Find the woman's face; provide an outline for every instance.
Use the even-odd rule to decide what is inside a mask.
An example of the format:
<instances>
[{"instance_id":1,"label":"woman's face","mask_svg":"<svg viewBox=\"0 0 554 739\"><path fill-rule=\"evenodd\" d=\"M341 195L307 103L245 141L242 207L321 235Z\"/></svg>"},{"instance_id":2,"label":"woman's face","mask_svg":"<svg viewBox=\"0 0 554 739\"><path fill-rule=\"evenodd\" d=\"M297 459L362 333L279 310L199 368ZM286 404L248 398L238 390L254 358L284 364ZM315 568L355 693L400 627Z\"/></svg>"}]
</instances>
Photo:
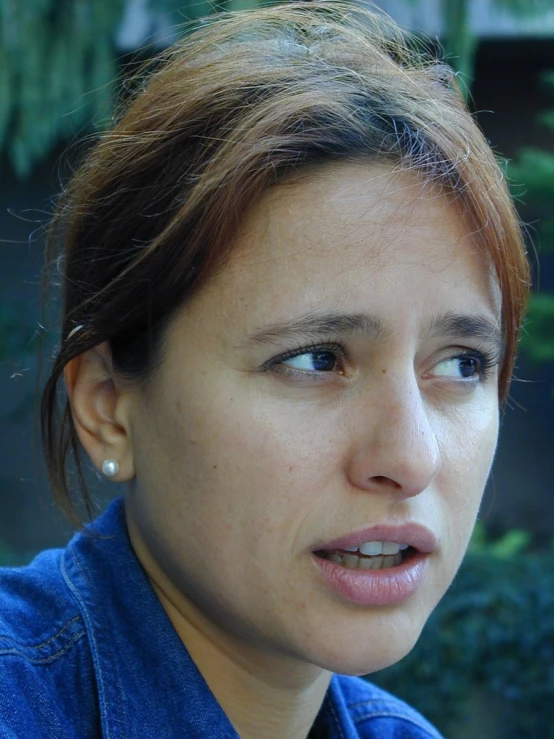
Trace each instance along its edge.
<instances>
[{"instance_id":1,"label":"woman's face","mask_svg":"<svg viewBox=\"0 0 554 739\"><path fill-rule=\"evenodd\" d=\"M136 479L127 504L140 557L164 573L186 618L221 641L343 673L368 673L397 661L412 648L428 616L448 588L466 549L495 450L498 426L497 381L500 316L499 294L486 256L445 198L410 175L367 164L336 164L323 167L301 180L273 188L246 218L230 263L177 314L168 331L161 365L147 385L129 394L129 418Z\"/></svg>"}]
</instances>

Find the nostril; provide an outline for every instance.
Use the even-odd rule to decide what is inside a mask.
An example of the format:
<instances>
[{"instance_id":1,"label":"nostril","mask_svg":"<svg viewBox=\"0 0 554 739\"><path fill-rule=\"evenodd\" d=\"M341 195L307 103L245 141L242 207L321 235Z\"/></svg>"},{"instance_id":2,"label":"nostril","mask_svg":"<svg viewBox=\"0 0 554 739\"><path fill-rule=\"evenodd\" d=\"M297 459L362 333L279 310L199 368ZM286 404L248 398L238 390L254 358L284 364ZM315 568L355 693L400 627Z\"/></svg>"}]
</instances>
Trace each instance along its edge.
<instances>
[{"instance_id":1,"label":"nostril","mask_svg":"<svg viewBox=\"0 0 554 739\"><path fill-rule=\"evenodd\" d=\"M388 477L380 475L370 477L370 481L380 486L384 486L391 487L395 489L400 489L401 485L397 482Z\"/></svg>"}]
</instances>

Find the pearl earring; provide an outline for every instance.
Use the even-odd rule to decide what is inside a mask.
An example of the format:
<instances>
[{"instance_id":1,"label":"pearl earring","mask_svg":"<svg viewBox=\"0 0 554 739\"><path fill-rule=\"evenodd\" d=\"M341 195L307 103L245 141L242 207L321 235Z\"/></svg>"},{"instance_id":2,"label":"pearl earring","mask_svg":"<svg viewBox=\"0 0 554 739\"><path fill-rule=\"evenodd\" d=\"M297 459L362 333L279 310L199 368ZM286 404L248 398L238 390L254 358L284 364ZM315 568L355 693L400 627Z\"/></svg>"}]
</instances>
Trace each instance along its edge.
<instances>
[{"instance_id":1,"label":"pearl earring","mask_svg":"<svg viewBox=\"0 0 554 739\"><path fill-rule=\"evenodd\" d=\"M120 468L117 460L111 459L105 459L102 464L102 473L107 477L112 477L118 474Z\"/></svg>"}]
</instances>

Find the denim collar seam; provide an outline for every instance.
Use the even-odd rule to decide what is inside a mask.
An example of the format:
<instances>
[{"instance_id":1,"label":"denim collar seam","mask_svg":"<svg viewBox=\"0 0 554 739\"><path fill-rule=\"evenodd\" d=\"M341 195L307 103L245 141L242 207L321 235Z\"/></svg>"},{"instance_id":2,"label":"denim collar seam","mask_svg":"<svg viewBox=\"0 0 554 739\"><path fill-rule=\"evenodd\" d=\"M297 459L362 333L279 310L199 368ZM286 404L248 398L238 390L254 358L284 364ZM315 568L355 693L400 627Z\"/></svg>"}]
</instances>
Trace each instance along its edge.
<instances>
[{"instance_id":1,"label":"denim collar seam","mask_svg":"<svg viewBox=\"0 0 554 739\"><path fill-rule=\"evenodd\" d=\"M105 672L102 668L102 661L95 634L96 628L91 614L77 583L73 581L67 567L66 559L70 559L85 579L89 581L88 576L81 563L77 554L70 545L66 549L60 565L63 578L79 606L88 636L88 644L92 658L94 675L95 674L99 708L103 734L104 739L125 739L125 730L122 734L114 729L114 717L113 712L114 702L108 695L111 691L106 679ZM121 698L115 684L111 690L117 694L116 701L120 709L120 724L123 728L125 724L124 714L121 710Z\"/></svg>"}]
</instances>

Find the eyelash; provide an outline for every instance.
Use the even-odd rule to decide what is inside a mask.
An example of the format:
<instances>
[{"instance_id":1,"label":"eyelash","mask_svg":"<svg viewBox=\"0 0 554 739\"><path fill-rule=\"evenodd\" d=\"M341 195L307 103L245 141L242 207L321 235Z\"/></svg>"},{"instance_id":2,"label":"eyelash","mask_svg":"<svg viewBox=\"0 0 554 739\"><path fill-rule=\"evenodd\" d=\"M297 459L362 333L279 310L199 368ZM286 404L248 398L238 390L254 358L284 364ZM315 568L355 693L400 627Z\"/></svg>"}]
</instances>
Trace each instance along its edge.
<instances>
[{"instance_id":1,"label":"eyelash","mask_svg":"<svg viewBox=\"0 0 554 739\"><path fill-rule=\"evenodd\" d=\"M500 358L496 352L484 349L478 350L467 349L449 358L452 359L473 359L477 360L479 364L478 373L480 381L486 381L489 377L492 369L500 363Z\"/></svg>"},{"instance_id":2,"label":"eyelash","mask_svg":"<svg viewBox=\"0 0 554 739\"><path fill-rule=\"evenodd\" d=\"M302 370L282 366L287 360L311 353L333 353L337 361L348 359L347 352L341 344L335 342L330 344L310 344L284 353L271 359L262 366L263 371L274 371L281 366L280 373L285 374L308 377L314 377L331 374L331 372ZM492 369L500 363L500 357L496 351L484 349L465 349L450 357L445 357L442 361L458 359L475 359L478 363L478 377L480 381L486 381L489 377ZM468 378L469 382L474 378Z\"/></svg>"},{"instance_id":3,"label":"eyelash","mask_svg":"<svg viewBox=\"0 0 554 739\"><path fill-rule=\"evenodd\" d=\"M278 367L288 360L305 354L314 353L330 353L334 354L336 360L343 360L347 359L347 354L345 348L339 343L334 342L326 344L310 344L300 348L288 351L278 356L271 359L262 366L263 371L270 371ZM320 372L301 370L289 368L291 374L308 376L325 375L331 374L328 372Z\"/></svg>"}]
</instances>

